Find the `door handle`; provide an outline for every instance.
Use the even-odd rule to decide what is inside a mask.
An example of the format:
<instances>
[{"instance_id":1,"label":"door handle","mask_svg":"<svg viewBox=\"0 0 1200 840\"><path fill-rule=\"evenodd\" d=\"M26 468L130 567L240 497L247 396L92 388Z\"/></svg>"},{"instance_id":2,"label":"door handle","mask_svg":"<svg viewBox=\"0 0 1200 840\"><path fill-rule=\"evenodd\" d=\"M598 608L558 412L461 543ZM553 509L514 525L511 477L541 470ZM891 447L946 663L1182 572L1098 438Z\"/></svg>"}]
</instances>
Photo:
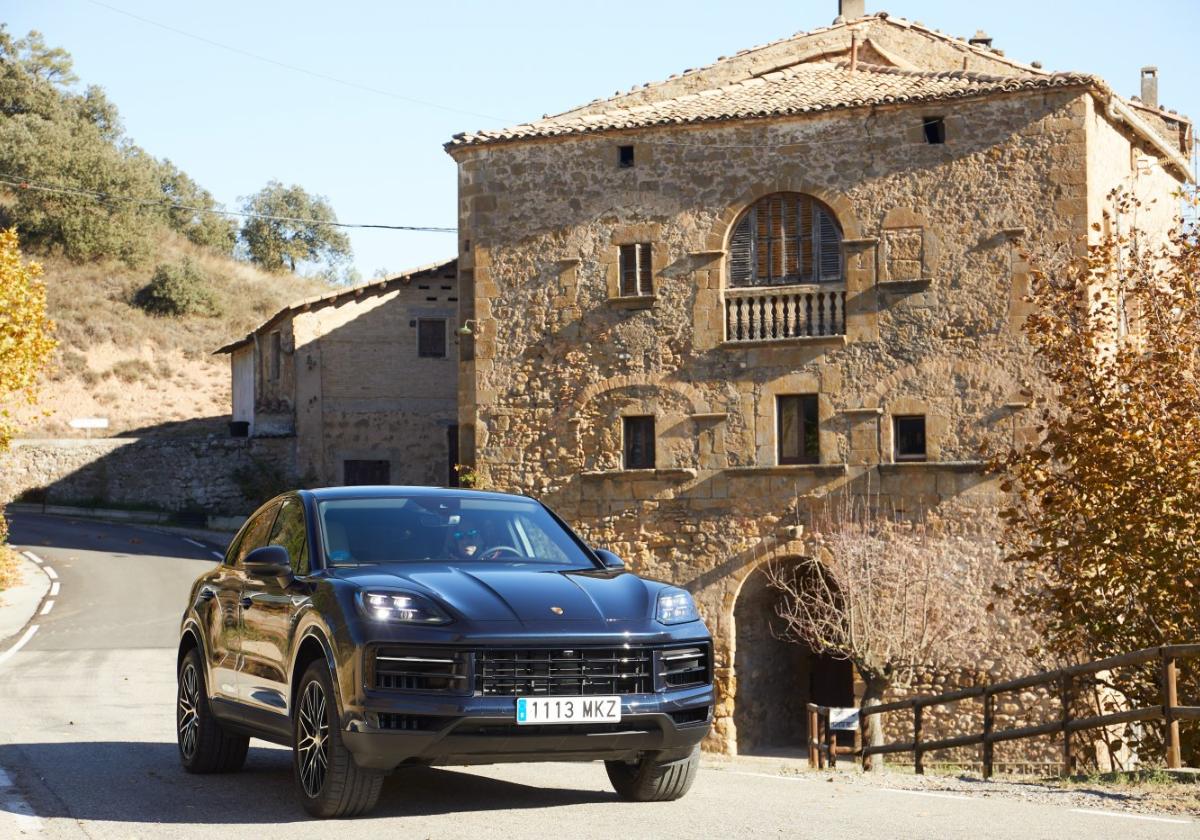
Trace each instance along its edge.
<instances>
[{"instance_id":1,"label":"door handle","mask_svg":"<svg viewBox=\"0 0 1200 840\"><path fill-rule=\"evenodd\" d=\"M240 602L243 609L250 609L253 605L253 601L251 597L247 596L243 596Z\"/></svg>"},{"instance_id":2,"label":"door handle","mask_svg":"<svg viewBox=\"0 0 1200 840\"><path fill-rule=\"evenodd\" d=\"M199 598L204 601L211 601L215 596L215 591L207 586L200 589L199 594Z\"/></svg>"}]
</instances>

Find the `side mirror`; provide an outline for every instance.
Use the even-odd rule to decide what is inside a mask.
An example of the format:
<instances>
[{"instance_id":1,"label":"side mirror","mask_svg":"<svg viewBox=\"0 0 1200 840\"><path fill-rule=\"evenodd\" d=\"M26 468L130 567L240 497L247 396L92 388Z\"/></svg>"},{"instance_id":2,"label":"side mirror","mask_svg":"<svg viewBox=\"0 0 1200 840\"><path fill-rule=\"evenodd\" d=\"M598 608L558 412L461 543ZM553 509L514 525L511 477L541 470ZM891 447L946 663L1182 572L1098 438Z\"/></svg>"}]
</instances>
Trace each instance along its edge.
<instances>
[{"instance_id":1,"label":"side mirror","mask_svg":"<svg viewBox=\"0 0 1200 840\"><path fill-rule=\"evenodd\" d=\"M625 569L625 562L616 554L605 549L597 548L593 548L594 553L603 563L606 568L615 569Z\"/></svg>"},{"instance_id":2,"label":"side mirror","mask_svg":"<svg viewBox=\"0 0 1200 840\"><path fill-rule=\"evenodd\" d=\"M267 545L251 551L245 558L243 562L243 568L247 574L259 578L290 578L292 574L289 553L285 547L278 545Z\"/></svg>"}]
</instances>

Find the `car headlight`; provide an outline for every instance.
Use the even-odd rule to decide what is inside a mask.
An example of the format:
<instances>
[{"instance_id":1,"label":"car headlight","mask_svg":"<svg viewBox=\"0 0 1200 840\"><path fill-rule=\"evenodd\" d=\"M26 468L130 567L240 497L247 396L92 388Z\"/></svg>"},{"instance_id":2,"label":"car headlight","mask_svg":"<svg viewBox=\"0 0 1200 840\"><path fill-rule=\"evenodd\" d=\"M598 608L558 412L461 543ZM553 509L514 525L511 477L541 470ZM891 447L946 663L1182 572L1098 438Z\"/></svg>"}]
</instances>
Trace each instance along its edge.
<instances>
[{"instance_id":1,"label":"car headlight","mask_svg":"<svg viewBox=\"0 0 1200 840\"><path fill-rule=\"evenodd\" d=\"M676 624L699 620L700 616L693 598L687 591L672 587L660 591L657 601L656 618L661 624Z\"/></svg>"},{"instance_id":2,"label":"car headlight","mask_svg":"<svg viewBox=\"0 0 1200 840\"><path fill-rule=\"evenodd\" d=\"M451 618L429 598L414 593L400 592L359 592L358 597L360 607L367 617L375 621L414 624L444 624L450 622Z\"/></svg>"}]
</instances>

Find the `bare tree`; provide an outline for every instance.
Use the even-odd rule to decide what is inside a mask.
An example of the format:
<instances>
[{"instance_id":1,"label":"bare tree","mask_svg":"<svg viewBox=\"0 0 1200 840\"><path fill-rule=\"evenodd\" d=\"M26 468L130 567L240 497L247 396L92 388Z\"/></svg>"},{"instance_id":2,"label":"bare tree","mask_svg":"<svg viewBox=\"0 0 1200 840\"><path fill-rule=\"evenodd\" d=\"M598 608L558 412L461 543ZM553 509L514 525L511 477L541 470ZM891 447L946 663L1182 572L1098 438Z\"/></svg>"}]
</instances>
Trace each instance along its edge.
<instances>
[{"instance_id":1,"label":"bare tree","mask_svg":"<svg viewBox=\"0 0 1200 840\"><path fill-rule=\"evenodd\" d=\"M976 661L978 653L971 653L972 641L992 610L991 595L999 565L995 549L980 541L948 534L944 524L924 517L904 518L880 510L878 497L844 494L825 500L813 514L808 556L792 561L771 561L766 568L769 585L782 593L776 610L784 625L783 636L816 652L852 662L865 684L863 707L879 705L889 689L910 687L921 673ZM882 719L873 715L867 719L866 741L874 746L883 743Z\"/></svg>"}]
</instances>

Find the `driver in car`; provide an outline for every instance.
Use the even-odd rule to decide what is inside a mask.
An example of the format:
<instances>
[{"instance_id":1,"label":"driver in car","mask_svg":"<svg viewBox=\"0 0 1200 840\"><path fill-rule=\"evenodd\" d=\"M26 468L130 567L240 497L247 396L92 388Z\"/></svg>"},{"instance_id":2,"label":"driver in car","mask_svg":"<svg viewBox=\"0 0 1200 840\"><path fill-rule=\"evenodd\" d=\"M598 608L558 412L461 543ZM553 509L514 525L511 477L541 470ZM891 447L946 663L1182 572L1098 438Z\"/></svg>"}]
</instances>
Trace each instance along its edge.
<instances>
[{"instance_id":1,"label":"driver in car","mask_svg":"<svg viewBox=\"0 0 1200 840\"><path fill-rule=\"evenodd\" d=\"M460 521L457 525L452 527L449 534L449 550L452 557L460 560L478 559L482 548L482 539L478 528L473 526L468 521Z\"/></svg>"}]
</instances>

